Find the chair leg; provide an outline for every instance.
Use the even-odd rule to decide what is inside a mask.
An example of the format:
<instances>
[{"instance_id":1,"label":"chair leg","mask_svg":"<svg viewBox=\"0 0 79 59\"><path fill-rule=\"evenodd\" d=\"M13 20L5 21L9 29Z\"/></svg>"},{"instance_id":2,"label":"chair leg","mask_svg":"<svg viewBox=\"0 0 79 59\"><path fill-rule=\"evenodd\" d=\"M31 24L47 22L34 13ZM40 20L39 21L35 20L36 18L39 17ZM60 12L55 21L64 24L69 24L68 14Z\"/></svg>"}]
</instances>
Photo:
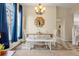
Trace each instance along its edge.
<instances>
[{"instance_id":1,"label":"chair leg","mask_svg":"<svg viewBox=\"0 0 79 59\"><path fill-rule=\"evenodd\" d=\"M68 48L68 47L66 43L66 42L63 41L62 44L67 50Z\"/></svg>"}]
</instances>

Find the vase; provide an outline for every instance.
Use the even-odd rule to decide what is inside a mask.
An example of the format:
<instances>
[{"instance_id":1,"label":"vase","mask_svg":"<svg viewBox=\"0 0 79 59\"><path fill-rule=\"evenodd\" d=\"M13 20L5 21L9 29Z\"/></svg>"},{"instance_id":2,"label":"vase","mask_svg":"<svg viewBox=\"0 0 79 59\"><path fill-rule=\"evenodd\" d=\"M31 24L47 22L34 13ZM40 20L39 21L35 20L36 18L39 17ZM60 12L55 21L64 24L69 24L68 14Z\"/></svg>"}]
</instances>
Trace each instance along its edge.
<instances>
[{"instance_id":1,"label":"vase","mask_svg":"<svg viewBox=\"0 0 79 59\"><path fill-rule=\"evenodd\" d=\"M7 51L5 50L0 50L0 56L2 56L6 55Z\"/></svg>"}]
</instances>

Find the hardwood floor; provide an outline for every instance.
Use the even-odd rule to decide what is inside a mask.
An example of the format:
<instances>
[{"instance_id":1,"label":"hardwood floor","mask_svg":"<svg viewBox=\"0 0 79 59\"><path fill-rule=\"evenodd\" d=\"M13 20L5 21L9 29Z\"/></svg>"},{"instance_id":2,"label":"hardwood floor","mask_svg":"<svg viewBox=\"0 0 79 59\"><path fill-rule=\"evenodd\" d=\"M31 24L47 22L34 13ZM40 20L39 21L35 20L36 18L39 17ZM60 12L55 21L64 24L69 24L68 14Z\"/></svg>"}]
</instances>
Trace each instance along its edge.
<instances>
[{"instance_id":1,"label":"hardwood floor","mask_svg":"<svg viewBox=\"0 0 79 59\"><path fill-rule=\"evenodd\" d=\"M79 52L76 50L51 50L53 51L47 50L17 50L15 54L13 55L16 56L79 56Z\"/></svg>"},{"instance_id":2,"label":"hardwood floor","mask_svg":"<svg viewBox=\"0 0 79 59\"><path fill-rule=\"evenodd\" d=\"M36 49L28 50L25 48L27 48L25 44L25 43L19 46L14 50L16 50L16 54L15 52L14 56L79 56L79 49L77 47L77 49L72 46L70 42L67 42L67 44L68 48L71 48L69 49L65 49L62 45L58 44L60 45L57 45L57 47L52 48L51 52L49 49ZM53 47L53 46L52 45L52 47Z\"/></svg>"}]
</instances>

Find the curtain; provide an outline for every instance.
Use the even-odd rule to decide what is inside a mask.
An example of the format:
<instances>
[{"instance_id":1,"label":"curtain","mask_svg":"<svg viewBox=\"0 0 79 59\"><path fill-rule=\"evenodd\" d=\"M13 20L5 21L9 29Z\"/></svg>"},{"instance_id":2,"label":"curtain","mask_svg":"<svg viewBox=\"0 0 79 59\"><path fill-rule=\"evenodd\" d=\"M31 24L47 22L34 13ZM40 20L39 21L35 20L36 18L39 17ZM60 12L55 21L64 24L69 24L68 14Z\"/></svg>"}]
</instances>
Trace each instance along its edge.
<instances>
[{"instance_id":1,"label":"curtain","mask_svg":"<svg viewBox=\"0 0 79 59\"><path fill-rule=\"evenodd\" d=\"M23 16L22 9L22 5L19 5L19 15L18 24L18 28L17 26L18 30L18 38L21 39L22 39L22 14Z\"/></svg>"},{"instance_id":2,"label":"curtain","mask_svg":"<svg viewBox=\"0 0 79 59\"><path fill-rule=\"evenodd\" d=\"M4 5L0 3L0 9L1 7L0 12L0 32L2 32L2 13L3 9L2 11L3 6L1 5Z\"/></svg>"},{"instance_id":3,"label":"curtain","mask_svg":"<svg viewBox=\"0 0 79 59\"><path fill-rule=\"evenodd\" d=\"M1 35L0 42L2 44L4 44L6 50L6 48L9 48L9 40L8 27L6 15L6 4L4 3L0 3L0 31Z\"/></svg>"},{"instance_id":4,"label":"curtain","mask_svg":"<svg viewBox=\"0 0 79 59\"><path fill-rule=\"evenodd\" d=\"M12 39L11 40L12 42L16 42L17 40L17 4L15 3L13 3L14 9L14 15L12 23Z\"/></svg>"}]
</instances>

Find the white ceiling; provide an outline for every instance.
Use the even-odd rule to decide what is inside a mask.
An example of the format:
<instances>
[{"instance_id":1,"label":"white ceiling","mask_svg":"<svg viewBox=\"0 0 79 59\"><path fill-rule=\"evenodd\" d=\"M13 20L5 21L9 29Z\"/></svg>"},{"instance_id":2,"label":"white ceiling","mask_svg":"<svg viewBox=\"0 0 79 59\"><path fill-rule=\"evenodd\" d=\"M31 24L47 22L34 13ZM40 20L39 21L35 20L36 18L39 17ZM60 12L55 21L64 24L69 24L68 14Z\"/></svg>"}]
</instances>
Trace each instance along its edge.
<instances>
[{"instance_id":1,"label":"white ceiling","mask_svg":"<svg viewBox=\"0 0 79 59\"><path fill-rule=\"evenodd\" d=\"M70 7L75 6L79 6L79 3L41 3L45 6L57 6ZM36 3L26 3L27 6L36 6L38 4Z\"/></svg>"}]
</instances>

